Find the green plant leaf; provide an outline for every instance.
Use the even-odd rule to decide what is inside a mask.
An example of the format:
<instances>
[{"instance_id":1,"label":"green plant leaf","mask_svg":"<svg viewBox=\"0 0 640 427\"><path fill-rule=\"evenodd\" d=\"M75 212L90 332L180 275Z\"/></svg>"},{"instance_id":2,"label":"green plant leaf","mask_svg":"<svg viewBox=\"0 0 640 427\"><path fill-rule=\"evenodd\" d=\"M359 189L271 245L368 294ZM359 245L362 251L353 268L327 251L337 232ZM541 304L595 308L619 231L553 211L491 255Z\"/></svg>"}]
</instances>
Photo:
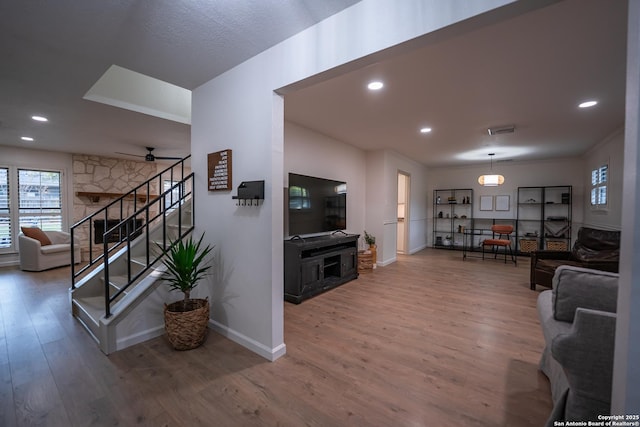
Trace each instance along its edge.
<instances>
[{"instance_id":1,"label":"green plant leaf","mask_svg":"<svg viewBox=\"0 0 640 427\"><path fill-rule=\"evenodd\" d=\"M202 243L204 236L204 232L196 243L190 235L188 239L182 239L170 242L170 248L162 262L167 268L163 276L170 289L183 292L185 300L189 299L191 290L195 288L200 280L206 275L212 265L204 265L205 259L213 249L212 245L207 245L203 247Z\"/></svg>"}]
</instances>

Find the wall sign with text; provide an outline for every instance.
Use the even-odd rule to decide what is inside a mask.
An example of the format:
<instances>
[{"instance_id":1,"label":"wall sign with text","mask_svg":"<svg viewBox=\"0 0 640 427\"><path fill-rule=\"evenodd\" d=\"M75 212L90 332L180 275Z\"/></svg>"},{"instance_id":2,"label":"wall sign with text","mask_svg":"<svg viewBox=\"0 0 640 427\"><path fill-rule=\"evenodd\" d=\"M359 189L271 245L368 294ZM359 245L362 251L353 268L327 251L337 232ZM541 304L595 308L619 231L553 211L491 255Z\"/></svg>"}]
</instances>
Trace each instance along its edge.
<instances>
[{"instance_id":1,"label":"wall sign with text","mask_svg":"<svg viewBox=\"0 0 640 427\"><path fill-rule=\"evenodd\" d=\"M232 189L232 150L229 149L224 150L208 154L208 191L227 191Z\"/></svg>"}]
</instances>

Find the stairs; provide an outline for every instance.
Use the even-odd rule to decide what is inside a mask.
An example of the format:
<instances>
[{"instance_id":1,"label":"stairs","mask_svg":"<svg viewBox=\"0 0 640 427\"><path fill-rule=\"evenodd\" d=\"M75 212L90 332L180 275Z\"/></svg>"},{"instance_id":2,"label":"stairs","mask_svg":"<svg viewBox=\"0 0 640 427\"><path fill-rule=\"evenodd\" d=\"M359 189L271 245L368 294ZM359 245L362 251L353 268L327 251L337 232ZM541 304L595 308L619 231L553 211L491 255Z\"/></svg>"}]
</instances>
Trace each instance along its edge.
<instances>
[{"instance_id":1,"label":"stairs","mask_svg":"<svg viewBox=\"0 0 640 427\"><path fill-rule=\"evenodd\" d=\"M165 301L175 299L175 295L169 295L169 288L161 285L161 276L166 269L160 260L164 254L163 247L168 248L170 243L179 237L183 238L193 230L192 197L186 197L176 205L155 217L140 235L130 242L125 241L117 243L114 253L108 255L108 267L104 263L104 257L93 263L93 269L75 283L71 291L72 315L83 324L105 355L155 337L164 333L164 322L163 311ZM108 276L108 284L104 283Z\"/></svg>"}]
</instances>

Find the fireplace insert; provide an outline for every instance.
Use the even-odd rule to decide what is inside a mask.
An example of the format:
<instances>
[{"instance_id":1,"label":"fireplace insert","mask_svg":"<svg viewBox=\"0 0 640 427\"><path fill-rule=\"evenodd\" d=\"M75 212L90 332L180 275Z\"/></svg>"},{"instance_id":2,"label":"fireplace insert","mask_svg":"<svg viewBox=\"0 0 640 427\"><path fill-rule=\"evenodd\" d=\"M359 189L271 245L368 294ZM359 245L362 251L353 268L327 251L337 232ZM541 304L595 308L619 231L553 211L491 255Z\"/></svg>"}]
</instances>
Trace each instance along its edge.
<instances>
[{"instance_id":1,"label":"fireplace insert","mask_svg":"<svg viewBox=\"0 0 640 427\"><path fill-rule=\"evenodd\" d=\"M107 242L111 243L116 242L120 242L126 238L127 228L131 234L131 240L132 240L139 236L142 232L142 219L131 219L128 224L128 228L126 223L122 226L115 230L107 236ZM106 230L105 229L105 220L101 219L93 220L94 234L94 243L102 245L104 232L114 227L121 222L121 220L115 219L108 219L107 221Z\"/></svg>"}]
</instances>

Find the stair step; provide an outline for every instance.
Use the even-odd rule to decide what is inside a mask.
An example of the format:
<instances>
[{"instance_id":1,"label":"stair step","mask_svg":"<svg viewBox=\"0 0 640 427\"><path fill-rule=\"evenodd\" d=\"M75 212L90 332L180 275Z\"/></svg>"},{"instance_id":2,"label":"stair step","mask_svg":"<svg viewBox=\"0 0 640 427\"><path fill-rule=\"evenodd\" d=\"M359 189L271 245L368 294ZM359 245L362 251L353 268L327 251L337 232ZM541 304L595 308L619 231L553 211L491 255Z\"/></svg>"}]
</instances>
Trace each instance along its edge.
<instances>
[{"instance_id":1,"label":"stair step","mask_svg":"<svg viewBox=\"0 0 640 427\"><path fill-rule=\"evenodd\" d=\"M135 322L127 325L126 332L115 327L141 305L145 303L145 298L153 293L160 284L166 267L159 261L117 297L111 305L111 317L105 320L105 291L104 266L99 266L92 271L82 280L82 284L72 292L72 311L75 318L82 323L104 352L108 354L126 343L136 343L150 334L148 322ZM109 285L105 288L111 297L128 284L128 270L133 277L146 268L147 260L146 250L148 246L152 260L160 252L156 244L162 245L163 235L168 243L175 239L180 228L183 232L193 227L192 201L188 200L182 207L182 216L178 218L179 211L174 210L144 226L143 231L131 244L121 245L116 252L109 255ZM152 316L154 322L162 320L160 312L157 319Z\"/></svg>"},{"instance_id":2,"label":"stair step","mask_svg":"<svg viewBox=\"0 0 640 427\"><path fill-rule=\"evenodd\" d=\"M74 312L75 317L79 319L91 333L94 339L98 342L99 319L104 316L105 311L104 302L104 297L100 296L93 297L87 297L77 298L73 300Z\"/></svg>"},{"instance_id":3,"label":"stair step","mask_svg":"<svg viewBox=\"0 0 640 427\"><path fill-rule=\"evenodd\" d=\"M136 265L141 268L135 269L135 272L137 272L145 268L146 266L146 257L142 258L139 258L135 256L132 256L131 259L132 264Z\"/></svg>"},{"instance_id":4,"label":"stair step","mask_svg":"<svg viewBox=\"0 0 640 427\"><path fill-rule=\"evenodd\" d=\"M117 290L121 289L123 287L128 283L128 279L127 275L110 275L109 278L110 285L116 289ZM102 281L104 284L104 276L102 276Z\"/></svg>"}]
</instances>

